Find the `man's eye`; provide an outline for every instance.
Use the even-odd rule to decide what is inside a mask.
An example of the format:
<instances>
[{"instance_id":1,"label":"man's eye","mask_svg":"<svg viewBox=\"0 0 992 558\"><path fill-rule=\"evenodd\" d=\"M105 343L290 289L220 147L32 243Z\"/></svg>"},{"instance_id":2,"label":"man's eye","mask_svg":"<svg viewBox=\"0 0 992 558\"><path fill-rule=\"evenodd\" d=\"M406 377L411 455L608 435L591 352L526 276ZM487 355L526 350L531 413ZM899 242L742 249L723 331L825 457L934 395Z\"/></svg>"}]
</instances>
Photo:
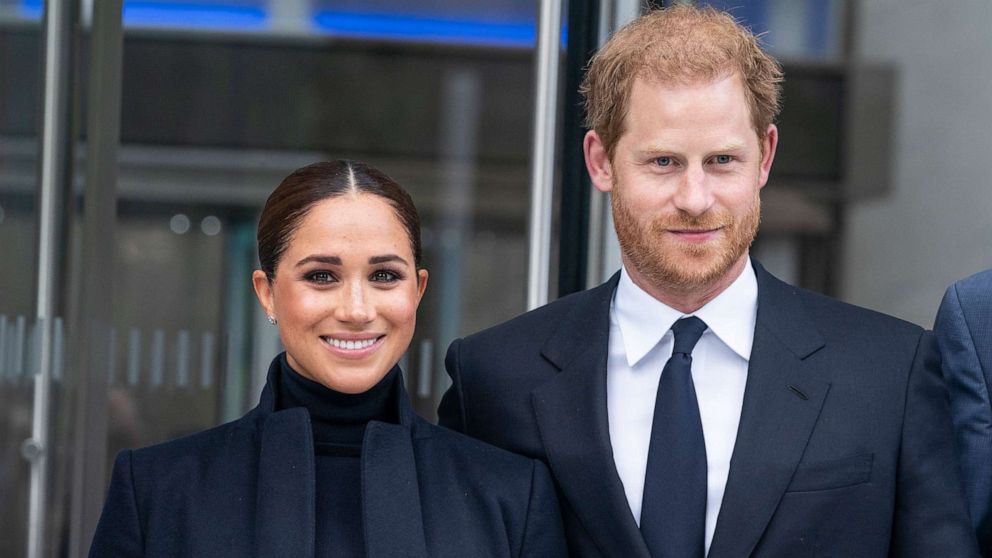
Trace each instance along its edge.
<instances>
[{"instance_id":1,"label":"man's eye","mask_svg":"<svg viewBox=\"0 0 992 558\"><path fill-rule=\"evenodd\" d=\"M671 165L672 161L671 157L659 157L655 159L655 164L662 167L666 167Z\"/></svg>"},{"instance_id":2,"label":"man's eye","mask_svg":"<svg viewBox=\"0 0 992 558\"><path fill-rule=\"evenodd\" d=\"M731 162L732 162L733 158L729 155L717 155L714 159L716 163L721 164L727 164Z\"/></svg>"}]
</instances>

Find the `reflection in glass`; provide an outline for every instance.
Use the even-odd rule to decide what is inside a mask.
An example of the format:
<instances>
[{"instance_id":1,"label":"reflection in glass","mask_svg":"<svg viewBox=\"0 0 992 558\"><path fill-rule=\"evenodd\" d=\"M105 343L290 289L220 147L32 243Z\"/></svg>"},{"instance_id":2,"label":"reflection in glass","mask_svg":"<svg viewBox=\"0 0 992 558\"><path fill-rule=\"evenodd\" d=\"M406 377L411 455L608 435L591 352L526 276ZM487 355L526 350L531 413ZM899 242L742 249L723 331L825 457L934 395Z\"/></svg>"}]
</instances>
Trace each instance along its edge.
<instances>
[{"instance_id":1,"label":"reflection in glass","mask_svg":"<svg viewBox=\"0 0 992 558\"><path fill-rule=\"evenodd\" d=\"M762 39L774 56L794 59L838 60L841 56L842 34L842 16L843 2L835 0L707 0L700 2L728 12L748 25L754 32L762 35Z\"/></svg>"},{"instance_id":2,"label":"reflection in glass","mask_svg":"<svg viewBox=\"0 0 992 558\"><path fill-rule=\"evenodd\" d=\"M503 44L498 48L467 47L455 40L428 48L397 35L387 44L357 35L328 44L327 29L311 26L302 34L257 39L255 34L145 32L135 25L125 38L117 264L114 270L114 363L111 373L108 460L120 449L154 443L238 417L256 401L270 355L279 350L277 336L257 307L248 278L257 264L254 248L255 221L267 194L292 170L318 160L349 158L365 161L389 173L411 192L423 218L425 262L432 276L420 313L416 338L404 360L409 390L419 411L431 418L448 379L443 372L444 352L452 339L506 319L524 310L530 119L531 49ZM460 3L433 14L460 21L532 21L537 5L531 0L507 0L497 3ZM419 3L362 3L362 9L384 15L426 16ZM308 18L328 9L357 9L358 4L316 2Z\"/></svg>"},{"instance_id":3,"label":"reflection in glass","mask_svg":"<svg viewBox=\"0 0 992 558\"><path fill-rule=\"evenodd\" d=\"M61 352L67 326L57 319L52 425L61 437L106 435L108 467L116 451L162 441L236 418L255 404L270 356L279 350L277 336L257 306L249 278L258 261L254 250L256 218L267 194L292 170L314 161L341 158L361 159L388 172L411 192L423 218L425 262L432 276L419 316L417 335L403 360L408 388L417 409L430 419L447 382L442 363L450 340L509 318L524 310L535 0L422 4L401 2L281 2L242 0L164 2L126 1L117 215L113 269L101 269L98 280L113 288L113 307L107 348L107 430L73 430L74 362ZM41 88L38 23L42 4L35 0L0 0L0 191L0 368L0 488L5 504L0 510L0 549L26 547L28 468L21 445L31 434L36 237L37 121ZM74 438L53 449L53 498L60 498L47 518L54 548L68 548L69 522L79 520L69 506ZM69 312L76 303L79 245L70 245L60 297ZM410 25L428 18L459 33L411 37ZM373 17L347 32L325 26L344 12ZM78 220L65 236L76 244L81 236ZM85 140L76 154L77 164L85 162ZM81 207L78 184L72 207Z\"/></svg>"},{"instance_id":4,"label":"reflection in glass","mask_svg":"<svg viewBox=\"0 0 992 558\"><path fill-rule=\"evenodd\" d=\"M40 12L26 12L18 2L0 0L0 143L0 287L0 489L4 502L0 509L0 552L18 556L26 550L29 501L30 464L25 455L32 456L32 448L23 444L32 436L34 379L37 353L35 309L36 208L35 185L37 178L37 111L40 94L40 45L37 21ZM62 334L60 321L55 333Z\"/></svg>"}]
</instances>

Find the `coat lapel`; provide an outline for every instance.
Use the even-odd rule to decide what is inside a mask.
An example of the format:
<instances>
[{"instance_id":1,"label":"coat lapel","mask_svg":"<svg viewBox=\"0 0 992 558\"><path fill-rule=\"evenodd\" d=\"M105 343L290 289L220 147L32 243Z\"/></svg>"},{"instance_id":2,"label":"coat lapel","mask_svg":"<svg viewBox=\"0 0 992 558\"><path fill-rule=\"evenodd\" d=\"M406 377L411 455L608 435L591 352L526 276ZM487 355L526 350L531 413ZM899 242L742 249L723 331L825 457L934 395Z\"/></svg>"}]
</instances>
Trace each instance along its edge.
<instances>
[{"instance_id":1,"label":"coat lapel","mask_svg":"<svg viewBox=\"0 0 992 558\"><path fill-rule=\"evenodd\" d=\"M709 554L710 558L751 555L779 503L802 456L830 386L816 374L815 367L804 360L825 345L822 338L802 307L795 289L771 276L754 261L758 285L758 313L739 427L726 488Z\"/></svg>"},{"instance_id":2,"label":"coat lapel","mask_svg":"<svg viewBox=\"0 0 992 558\"><path fill-rule=\"evenodd\" d=\"M313 556L315 536L315 465L312 429L307 410L301 407L274 412L278 386L278 362L274 360L259 404L250 414L261 430L255 525L255 556L296 558ZM373 421L366 428L361 457L363 513L367 558L391 558L396 556L427 558L427 554L413 445L416 419L400 380L398 400L399 425Z\"/></svg>"},{"instance_id":3,"label":"coat lapel","mask_svg":"<svg viewBox=\"0 0 992 558\"><path fill-rule=\"evenodd\" d=\"M413 558L427 558L427 554L412 437L414 416L405 392L400 394L400 424L391 424L375 421L369 423L364 437L362 455L362 490L366 553L367 558L392 558L398 556Z\"/></svg>"},{"instance_id":4,"label":"coat lapel","mask_svg":"<svg viewBox=\"0 0 992 558\"><path fill-rule=\"evenodd\" d=\"M315 495L314 453L310 423L305 408L293 408L271 414L264 420L259 461L256 520L255 525L255 555L267 557L310 557L314 554Z\"/></svg>"},{"instance_id":5,"label":"coat lapel","mask_svg":"<svg viewBox=\"0 0 992 558\"><path fill-rule=\"evenodd\" d=\"M548 460L557 481L569 504L604 556L649 557L648 552L628 505L623 487L615 466L608 428L606 385L610 303L619 277L618 273L610 281L588 293L586 301L576 306L543 348L544 357L561 369L555 377L535 390L532 395L537 422Z\"/></svg>"}]
</instances>

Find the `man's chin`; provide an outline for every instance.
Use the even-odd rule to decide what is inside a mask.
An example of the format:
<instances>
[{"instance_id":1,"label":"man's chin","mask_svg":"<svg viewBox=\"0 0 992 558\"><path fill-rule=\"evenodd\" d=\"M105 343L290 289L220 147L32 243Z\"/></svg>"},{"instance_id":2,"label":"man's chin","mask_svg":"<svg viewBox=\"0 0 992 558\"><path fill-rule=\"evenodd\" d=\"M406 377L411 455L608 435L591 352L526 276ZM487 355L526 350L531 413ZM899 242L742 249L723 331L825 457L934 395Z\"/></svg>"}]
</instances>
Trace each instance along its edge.
<instances>
[{"instance_id":1,"label":"man's chin","mask_svg":"<svg viewBox=\"0 0 992 558\"><path fill-rule=\"evenodd\" d=\"M727 258L720 255L711 254L687 254L669 258L661 264L653 275L669 288L685 291L694 291L706 289L725 280L732 271L736 263L740 258Z\"/></svg>"}]
</instances>

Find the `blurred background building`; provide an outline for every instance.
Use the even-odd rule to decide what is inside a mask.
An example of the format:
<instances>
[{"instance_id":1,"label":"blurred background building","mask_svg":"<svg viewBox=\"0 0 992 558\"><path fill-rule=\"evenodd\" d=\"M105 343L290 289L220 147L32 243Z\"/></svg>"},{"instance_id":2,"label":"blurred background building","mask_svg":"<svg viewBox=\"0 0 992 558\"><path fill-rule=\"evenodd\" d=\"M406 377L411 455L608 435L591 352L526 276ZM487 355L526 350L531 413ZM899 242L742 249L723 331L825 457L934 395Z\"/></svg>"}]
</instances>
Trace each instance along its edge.
<instances>
[{"instance_id":1,"label":"blurred background building","mask_svg":"<svg viewBox=\"0 0 992 558\"><path fill-rule=\"evenodd\" d=\"M590 190L581 162L581 114L575 89L589 55L608 32L637 14L643 2L633 0L0 0L0 495L0 556L84 556L103 501L112 457L119 449L152 444L238 417L253 405L279 342L255 301L249 278L256 261L254 234L257 216L268 193L293 169L318 160L352 157L380 167L410 189L422 214L426 263L432 276L414 341L404 360L407 386L419 411L430 418L446 385L442 358L451 339L513 317L528 307L603 281L620 265L605 198ZM728 0L707 2L732 13L758 32L786 69L780 148L771 180L763 192L763 225L753 252L783 279L928 326L946 285L992 264L992 190L987 179L992 127L986 92L992 90L992 3L962 0L951 5L917 0Z\"/></svg>"}]
</instances>

